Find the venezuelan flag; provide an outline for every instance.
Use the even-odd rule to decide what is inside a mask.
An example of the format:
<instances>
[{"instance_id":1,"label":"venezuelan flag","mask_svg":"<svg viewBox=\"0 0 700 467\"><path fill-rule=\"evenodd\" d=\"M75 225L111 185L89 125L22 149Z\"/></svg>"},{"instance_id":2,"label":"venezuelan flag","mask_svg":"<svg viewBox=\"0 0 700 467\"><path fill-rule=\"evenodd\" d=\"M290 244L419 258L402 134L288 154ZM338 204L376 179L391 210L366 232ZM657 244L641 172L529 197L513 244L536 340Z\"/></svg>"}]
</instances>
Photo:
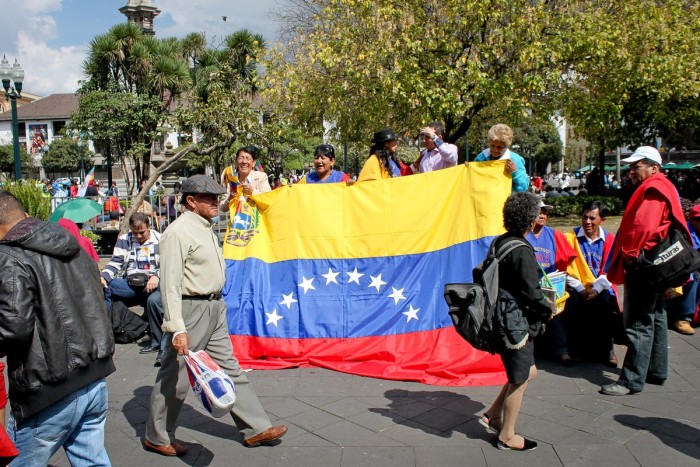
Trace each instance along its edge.
<instances>
[{"instance_id":1,"label":"venezuelan flag","mask_svg":"<svg viewBox=\"0 0 700 467\"><path fill-rule=\"evenodd\" d=\"M229 329L237 357L242 365L257 368L314 366L379 378L416 381L438 385L481 385L502 384L505 380L500 358L474 349L454 331L443 296L444 283L471 281L472 269L482 261L493 237L503 232L502 207L511 190L511 178L504 174L504 162L496 161L464 165L425 174L354 184L294 185L253 197L258 209L233 211L232 227L223 246L227 265L227 278L224 294L227 305Z\"/></svg>"}]
</instances>

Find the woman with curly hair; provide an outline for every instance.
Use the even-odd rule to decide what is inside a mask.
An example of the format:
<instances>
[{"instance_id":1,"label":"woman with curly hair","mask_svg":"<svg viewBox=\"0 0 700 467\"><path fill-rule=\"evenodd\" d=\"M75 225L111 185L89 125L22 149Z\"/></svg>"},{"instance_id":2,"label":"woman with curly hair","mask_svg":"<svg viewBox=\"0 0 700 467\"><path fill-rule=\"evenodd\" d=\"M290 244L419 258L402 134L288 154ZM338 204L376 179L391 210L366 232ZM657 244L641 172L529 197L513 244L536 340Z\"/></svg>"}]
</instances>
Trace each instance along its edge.
<instances>
[{"instance_id":1,"label":"woman with curly hair","mask_svg":"<svg viewBox=\"0 0 700 467\"><path fill-rule=\"evenodd\" d=\"M374 133L373 143L370 152L370 157L365 163L360 173L357 181L363 181L398 177L402 175L402 164L396 155L396 150L398 145L396 136L390 127Z\"/></svg>"},{"instance_id":2,"label":"woman with curly hair","mask_svg":"<svg viewBox=\"0 0 700 467\"><path fill-rule=\"evenodd\" d=\"M521 451L531 450L537 448L537 443L515 433L515 425L525 390L529 381L535 378L537 372L534 359L534 347L532 339L544 331L544 324L552 315L551 305L542 293L539 282L539 268L531 245L525 240L525 236L532 230L540 212L540 199L530 192L514 192L507 198L503 210L503 222L507 232L496 239L495 244L496 250L508 240L515 238L526 246L515 248L499 262L499 282L501 289L505 290L513 296L529 325L529 337L527 343L519 349L507 349L500 355L504 365L508 380L491 406L478 421L490 431L499 434L496 444L497 449Z\"/></svg>"}]
</instances>

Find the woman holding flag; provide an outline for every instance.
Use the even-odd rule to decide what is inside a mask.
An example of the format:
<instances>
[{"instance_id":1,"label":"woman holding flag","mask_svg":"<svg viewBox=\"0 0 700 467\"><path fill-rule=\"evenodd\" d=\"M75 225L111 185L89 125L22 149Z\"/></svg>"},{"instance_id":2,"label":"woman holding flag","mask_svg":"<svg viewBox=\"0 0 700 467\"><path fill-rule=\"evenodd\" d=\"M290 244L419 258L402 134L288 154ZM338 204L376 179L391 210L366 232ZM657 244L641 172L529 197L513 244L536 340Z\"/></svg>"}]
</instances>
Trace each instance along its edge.
<instances>
[{"instance_id":1,"label":"woman holding flag","mask_svg":"<svg viewBox=\"0 0 700 467\"><path fill-rule=\"evenodd\" d=\"M362 181L400 177L402 174L402 167L403 165L396 155L396 151L398 147L397 138L395 134L390 127L374 133L373 143L370 152L370 157L365 163L360 173L357 182Z\"/></svg>"},{"instance_id":2,"label":"woman holding flag","mask_svg":"<svg viewBox=\"0 0 700 467\"><path fill-rule=\"evenodd\" d=\"M249 146L241 148L237 151L235 161L236 169L233 168L233 164L227 167L222 174L221 178L221 182L226 188L227 192L227 196L221 203L219 207L221 211L228 211L231 206L238 202L239 196L248 196L267 192L271 191L267 175L261 171L255 170L257 157L255 148Z\"/></svg>"}]
</instances>

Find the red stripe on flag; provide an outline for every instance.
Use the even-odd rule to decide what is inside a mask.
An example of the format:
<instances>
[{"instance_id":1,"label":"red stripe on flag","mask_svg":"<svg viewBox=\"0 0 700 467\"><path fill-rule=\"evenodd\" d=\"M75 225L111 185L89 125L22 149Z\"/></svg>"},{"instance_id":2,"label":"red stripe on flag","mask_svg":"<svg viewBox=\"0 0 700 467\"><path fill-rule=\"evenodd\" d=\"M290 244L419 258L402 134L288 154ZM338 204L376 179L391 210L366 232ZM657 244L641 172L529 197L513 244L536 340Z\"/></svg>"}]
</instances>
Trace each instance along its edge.
<instances>
[{"instance_id":1,"label":"red stripe on flag","mask_svg":"<svg viewBox=\"0 0 700 467\"><path fill-rule=\"evenodd\" d=\"M243 367L258 369L280 369L298 367L319 367L352 374L392 380L415 381L432 385L455 386L472 386L501 385L507 382L500 357L476 350L467 343L451 328L441 328L435 330L377 337L293 339L231 335L235 355Z\"/></svg>"}]
</instances>

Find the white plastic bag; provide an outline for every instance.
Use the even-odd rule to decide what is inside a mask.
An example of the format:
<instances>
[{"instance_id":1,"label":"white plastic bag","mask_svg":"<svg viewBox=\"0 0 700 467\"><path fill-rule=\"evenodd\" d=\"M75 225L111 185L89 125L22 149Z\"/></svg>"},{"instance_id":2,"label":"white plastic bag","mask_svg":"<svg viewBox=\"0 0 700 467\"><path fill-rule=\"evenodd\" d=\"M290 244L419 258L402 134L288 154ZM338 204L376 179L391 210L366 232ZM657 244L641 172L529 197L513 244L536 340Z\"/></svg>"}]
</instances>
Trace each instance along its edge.
<instances>
[{"instance_id":1,"label":"white plastic bag","mask_svg":"<svg viewBox=\"0 0 700 467\"><path fill-rule=\"evenodd\" d=\"M214 417L219 418L230 412L234 405L236 397L234 384L230 378L206 352L202 350L195 352L189 352L189 356L185 355L184 358L191 386L196 397L204 408Z\"/></svg>"}]
</instances>

